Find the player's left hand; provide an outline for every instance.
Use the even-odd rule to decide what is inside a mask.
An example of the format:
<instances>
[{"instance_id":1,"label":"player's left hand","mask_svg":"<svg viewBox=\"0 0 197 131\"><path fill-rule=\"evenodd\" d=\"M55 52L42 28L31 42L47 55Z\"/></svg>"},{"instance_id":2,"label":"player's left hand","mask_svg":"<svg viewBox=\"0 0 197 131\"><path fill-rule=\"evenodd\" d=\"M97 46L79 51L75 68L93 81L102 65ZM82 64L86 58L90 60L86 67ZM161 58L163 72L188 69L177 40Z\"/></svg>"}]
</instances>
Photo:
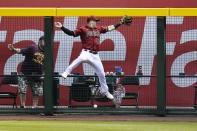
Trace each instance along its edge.
<instances>
[{"instance_id":1,"label":"player's left hand","mask_svg":"<svg viewBox=\"0 0 197 131\"><path fill-rule=\"evenodd\" d=\"M129 25L132 23L133 19L131 16L126 16L126 15L122 17L120 21L120 24Z\"/></svg>"}]
</instances>

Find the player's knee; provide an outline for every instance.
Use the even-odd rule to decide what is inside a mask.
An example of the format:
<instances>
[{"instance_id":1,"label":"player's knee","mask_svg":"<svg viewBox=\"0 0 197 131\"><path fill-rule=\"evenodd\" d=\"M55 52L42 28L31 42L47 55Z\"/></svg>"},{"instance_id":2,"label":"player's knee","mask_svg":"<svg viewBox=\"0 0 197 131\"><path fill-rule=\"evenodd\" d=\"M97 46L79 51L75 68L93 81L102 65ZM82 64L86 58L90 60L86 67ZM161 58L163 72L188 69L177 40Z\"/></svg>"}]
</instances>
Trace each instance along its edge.
<instances>
[{"instance_id":1,"label":"player's knee","mask_svg":"<svg viewBox=\"0 0 197 131\"><path fill-rule=\"evenodd\" d=\"M21 94L26 94L27 90L27 85L25 79L22 77L18 77L18 93Z\"/></svg>"},{"instance_id":2,"label":"player's knee","mask_svg":"<svg viewBox=\"0 0 197 131\"><path fill-rule=\"evenodd\" d=\"M82 58L79 58L81 62L87 62L89 60L85 57L80 57Z\"/></svg>"},{"instance_id":3,"label":"player's knee","mask_svg":"<svg viewBox=\"0 0 197 131\"><path fill-rule=\"evenodd\" d=\"M32 88L33 97L34 96L42 96L43 94L43 88L41 83L35 83L35 84Z\"/></svg>"},{"instance_id":4,"label":"player's knee","mask_svg":"<svg viewBox=\"0 0 197 131\"><path fill-rule=\"evenodd\" d=\"M25 90L27 89L21 88L19 86L18 93L21 94L26 94L27 91Z\"/></svg>"}]
</instances>

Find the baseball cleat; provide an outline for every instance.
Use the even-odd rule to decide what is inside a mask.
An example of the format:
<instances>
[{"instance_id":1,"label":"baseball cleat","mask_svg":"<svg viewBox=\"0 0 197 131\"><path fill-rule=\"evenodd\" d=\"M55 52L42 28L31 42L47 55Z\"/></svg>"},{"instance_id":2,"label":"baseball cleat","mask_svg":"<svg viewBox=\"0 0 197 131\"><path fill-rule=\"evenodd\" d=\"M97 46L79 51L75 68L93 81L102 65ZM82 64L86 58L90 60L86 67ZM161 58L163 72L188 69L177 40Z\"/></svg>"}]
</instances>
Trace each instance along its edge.
<instances>
[{"instance_id":1,"label":"baseball cleat","mask_svg":"<svg viewBox=\"0 0 197 131\"><path fill-rule=\"evenodd\" d=\"M109 92L106 92L105 95L108 99L113 100L114 99L113 95Z\"/></svg>"},{"instance_id":2,"label":"baseball cleat","mask_svg":"<svg viewBox=\"0 0 197 131\"><path fill-rule=\"evenodd\" d=\"M60 75L65 79L66 79L68 75L68 73L64 72Z\"/></svg>"}]
</instances>

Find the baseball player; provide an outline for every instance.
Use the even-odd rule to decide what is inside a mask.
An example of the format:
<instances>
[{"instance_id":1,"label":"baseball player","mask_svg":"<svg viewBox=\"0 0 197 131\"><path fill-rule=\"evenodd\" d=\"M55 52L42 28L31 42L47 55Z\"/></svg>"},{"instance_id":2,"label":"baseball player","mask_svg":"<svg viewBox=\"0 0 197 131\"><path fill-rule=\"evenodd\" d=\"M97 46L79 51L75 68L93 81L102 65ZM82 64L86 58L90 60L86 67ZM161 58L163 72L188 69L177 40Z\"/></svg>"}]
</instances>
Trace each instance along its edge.
<instances>
[{"instance_id":1,"label":"baseball player","mask_svg":"<svg viewBox=\"0 0 197 131\"><path fill-rule=\"evenodd\" d=\"M23 62L22 63L19 74L21 74L25 76L18 76L19 95L20 95L21 108L25 108L26 96L27 88L28 86L31 87L33 96L33 104L32 108L36 108L38 105L39 100L39 96L42 96L43 94L43 83L41 79L40 78L30 77L26 77L25 75L30 75L35 74L39 75L43 74L43 69L40 60L36 60L35 56L37 56L39 52L41 55L44 50L44 37L40 37L38 44L38 46L34 45L34 44L22 49L18 48L15 48L12 43L8 45L8 49L18 54L25 56L25 58Z\"/></svg>"},{"instance_id":2,"label":"baseball player","mask_svg":"<svg viewBox=\"0 0 197 131\"><path fill-rule=\"evenodd\" d=\"M67 78L67 77L72 71L75 68L80 64L85 62L91 65L99 78L100 87L99 89L101 94L105 95L107 98L113 100L114 98L112 94L108 91L108 87L106 81L104 69L100 58L98 52L99 52L100 40L100 35L105 33L109 31L112 31L116 29L123 24L128 24L132 22L132 21L131 17L128 17L126 16L121 19L120 22L114 25L104 26L97 26L97 22L100 21L99 19L94 16L89 16L87 19L87 25L83 26L80 27L73 31L70 30L65 27L59 22L55 22L55 27L59 28L65 33L70 36L76 37L80 36L82 44L82 48L83 48L79 56L69 65L65 71L61 74L63 78Z\"/></svg>"}]
</instances>

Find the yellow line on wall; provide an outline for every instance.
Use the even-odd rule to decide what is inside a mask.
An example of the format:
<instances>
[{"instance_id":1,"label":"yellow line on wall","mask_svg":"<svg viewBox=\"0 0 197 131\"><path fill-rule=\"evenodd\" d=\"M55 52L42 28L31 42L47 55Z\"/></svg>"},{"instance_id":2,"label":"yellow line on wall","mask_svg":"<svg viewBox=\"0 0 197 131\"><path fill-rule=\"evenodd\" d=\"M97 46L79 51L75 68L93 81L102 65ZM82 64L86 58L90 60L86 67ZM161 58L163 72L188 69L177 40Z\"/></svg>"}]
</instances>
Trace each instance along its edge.
<instances>
[{"instance_id":1,"label":"yellow line on wall","mask_svg":"<svg viewBox=\"0 0 197 131\"><path fill-rule=\"evenodd\" d=\"M170 13L170 16L197 16L197 8L170 8L170 12L169 10Z\"/></svg>"},{"instance_id":2,"label":"yellow line on wall","mask_svg":"<svg viewBox=\"0 0 197 131\"><path fill-rule=\"evenodd\" d=\"M0 8L0 16L87 16L91 15L100 16L121 16L125 15L134 16L197 16L197 8Z\"/></svg>"},{"instance_id":3,"label":"yellow line on wall","mask_svg":"<svg viewBox=\"0 0 197 131\"><path fill-rule=\"evenodd\" d=\"M87 16L91 15L98 16L121 16L125 15L134 16L168 16L169 14L169 9L167 8L57 8L57 16Z\"/></svg>"},{"instance_id":4,"label":"yellow line on wall","mask_svg":"<svg viewBox=\"0 0 197 131\"><path fill-rule=\"evenodd\" d=\"M56 16L56 8L0 8L0 16Z\"/></svg>"}]
</instances>

